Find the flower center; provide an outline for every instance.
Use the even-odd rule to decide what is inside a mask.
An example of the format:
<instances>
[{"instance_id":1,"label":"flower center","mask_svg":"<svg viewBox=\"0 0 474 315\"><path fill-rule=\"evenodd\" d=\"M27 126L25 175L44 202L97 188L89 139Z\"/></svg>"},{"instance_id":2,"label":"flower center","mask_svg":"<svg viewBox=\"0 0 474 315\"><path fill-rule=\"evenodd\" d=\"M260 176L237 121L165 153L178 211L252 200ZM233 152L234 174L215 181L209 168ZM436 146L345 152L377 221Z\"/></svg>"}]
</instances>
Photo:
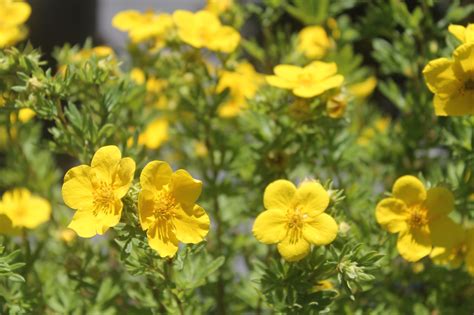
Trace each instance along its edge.
<instances>
[{"instance_id":1,"label":"flower center","mask_svg":"<svg viewBox=\"0 0 474 315\"><path fill-rule=\"evenodd\" d=\"M419 204L418 205L414 205L410 210L410 216L408 222L409 226L413 228L420 228L424 226L429 223L428 222L427 209L423 206Z\"/></svg>"},{"instance_id":2,"label":"flower center","mask_svg":"<svg viewBox=\"0 0 474 315\"><path fill-rule=\"evenodd\" d=\"M163 189L155 196L153 212L156 219L161 220L168 221L175 216L175 210L178 205L177 201L172 194L167 191Z\"/></svg>"},{"instance_id":3,"label":"flower center","mask_svg":"<svg viewBox=\"0 0 474 315\"><path fill-rule=\"evenodd\" d=\"M312 84L314 80L313 77L314 76L310 73L300 73L298 77L299 83L304 86L307 86Z\"/></svg>"},{"instance_id":4,"label":"flower center","mask_svg":"<svg viewBox=\"0 0 474 315\"><path fill-rule=\"evenodd\" d=\"M464 89L467 90L474 90L474 79L469 79L465 82L464 87Z\"/></svg>"},{"instance_id":5,"label":"flower center","mask_svg":"<svg viewBox=\"0 0 474 315\"><path fill-rule=\"evenodd\" d=\"M95 189L93 194L94 214L97 215L97 213L101 210L108 210L113 203L115 198L114 191L111 185L108 184L104 182L101 182Z\"/></svg>"},{"instance_id":6,"label":"flower center","mask_svg":"<svg viewBox=\"0 0 474 315\"><path fill-rule=\"evenodd\" d=\"M290 237L290 243L296 243L300 238L302 234L302 231L305 219L307 218L307 214L305 214L301 213L300 209L296 207L296 208L288 210L287 215L287 225L288 233Z\"/></svg>"}]
</instances>

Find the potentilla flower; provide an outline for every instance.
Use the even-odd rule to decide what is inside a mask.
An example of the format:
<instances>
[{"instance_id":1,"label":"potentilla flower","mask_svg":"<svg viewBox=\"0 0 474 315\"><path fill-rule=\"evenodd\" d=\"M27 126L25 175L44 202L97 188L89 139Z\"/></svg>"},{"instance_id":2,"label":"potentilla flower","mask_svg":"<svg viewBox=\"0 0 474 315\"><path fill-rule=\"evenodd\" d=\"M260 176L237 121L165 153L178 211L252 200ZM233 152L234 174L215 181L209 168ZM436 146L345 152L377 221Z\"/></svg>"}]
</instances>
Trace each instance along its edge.
<instances>
[{"instance_id":1,"label":"potentilla flower","mask_svg":"<svg viewBox=\"0 0 474 315\"><path fill-rule=\"evenodd\" d=\"M453 24L449 26L449 32L451 33L458 39L463 43L469 43L474 42L474 24L470 24L469 23L467 27L460 25L457 25Z\"/></svg>"},{"instance_id":2,"label":"potentilla flower","mask_svg":"<svg viewBox=\"0 0 474 315\"><path fill-rule=\"evenodd\" d=\"M413 176L402 176L394 183L392 191L392 197L386 198L379 202L376 208L376 218L378 223L391 233L398 233L398 237L397 248L401 256L408 261L415 262L430 254L433 244L437 246L450 246L454 241L452 237L451 229L453 225L451 220L447 215L454 209L454 198L452 194L448 189L441 187L432 188L427 191L421 181Z\"/></svg>"},{"instance_id":3,"label":"potentilla flower","mask_svg":"<svg viewBox=\"0 0 474 315\"><path fill-rule=\"evenodd\" d=\"M207 11L199 11L195 13L188 11L178 10L173 13L173 19L178 29L178 34L182 41L196 48L206 48L213 51L217 51L225 53L231 53L236 49L240 41L240 34L233 27L222 25L219 19L213 14Z\"/></svg>"},{"instance_id":4,"label":"potentilla flower","mask_svg":"<svg viewBox=\"0 0 474 315\"><path fill-rule=\"evenodd\" d=\"M331 42L325 30L320 26L309 26L302 29L298 35L298 43L297 47L298 51L302 52L306 57L314 59L320 59L325 55L327 50L331 47Z\"/></svg>"},{"instance_id":5,"label":"potentilla flower","mask_svg":"<svg viewBox=\"0 0 474 315\"><path fill-rule=\"evenodd\" d=\"M429 89L435 94L434 101L435 113L439 116L449 116L470 115L474 114L474 61L474 41L460 46L453 52L453 59L441 58L430 61L423 71L426 83Z\"/></svg>"},{"instance_id":6,"label":"potentilla flower","mask_svg":"<svg viewBox=\"0 0 474 315\"><path fill-rule=\"evenodd\" d=\"M75 231L80 237L92 237L98 234L102 235L110 228L119 223L121 216L123 205L121 200L127 193L132 182L135 170L135 162L130 158L121 158L121 153L118 147L114 146L105 146L96 151L92 159L91 166L85 165L80 165L69 170L64 177L64 183L62 187L62 194L65 204L71 208L77 210L73 217L71 222L68 227Z\"/></svg>"},{"instance_id":7,"label":"potentilla flower","mask_svg":"<svg viewBox=\"0 0 474 315\"><path fill-rule=\"evenodd\" d=\"M169 124L167 119L161 118L157 118L150 123L145 129L144 132L139 135L138 142L140 145L144 145L150 149L155 149L159 148L162 144L168 140L168 134Z\"/></svg>"},{"instance_id":8,"label":"potentilla flower","mask_svg":"<svg viewBox=\"0 0 474 315\"><path fill-rule=\"evenodd\" d=\"M291 65L279 65L274 68L275 75L265 77L268 83L273 86L285 89L290 89L297 96L304 98L311 98L322 94L331 89L340 87L344 80L344 76L337 74L337 65L334 63L327 63L319 61L315 61L304 67L302 67Z\"/></svg>"},{"instance_id":9,"label":"potentilla flower","mask_svg":"<svg viewBox=\"0 0 474 315\"><path fill-rule=\"evenodd\" d=\"M23 40L27 34L27 30L23 25L27 20L31 13L31 8L29 4L21 1L1 0L0 3L0 48L2 48L13 45L19 41Z\"/></svg>"},{"instance_id":10,"label":"potentilla flower","mask_svg":"<svg viewBox=\"0 0 474 315\"><path fill-rule=\"evenodd\" d=\"M286 261L298 261L305 257L310 251L310 245L326 245L332 242L337 236L338 226L335 220L329 215L324 212L331 201L328 193L318 181L305 181L297 188L288 180L277 180L268 185L264 193L264 204L265 210L256 218L253 228L253 233L258 241L267 244L277 244L278 251Z\"/></svg>"},{"instance_id":11,"label":"potentilla flower","mask_svg":"<svg viewBox=\"0 0 474 315\"><path fill-rule=\"evenodd\" d=\"M11 228L8 228L7 234L12 234L15 228L25 228L32 229L49 220L51 213L51 205L47 200L38 196L32 195L30 191L24 188L17 188L10 191L5 192L0 202L0 214L4 215L7 217L2 219L2 225L8 227L9 223L7 219L11 222Z\"/></svg>"},{"instance_id":12,"label":"potentilla flower","mask_svg":"<svg viewBox=\"0 0 474 315\"><path fill-rule=\"evenodd\" d=\"M147 231L147 235L150 247L157 251L161 257L173 257L178 249L178 242L195 244L201 242L209 231L210 220L205 210L196 203L202 189L202 182L193 178L187 171L180 169L173 173L172 168L164 161L152 161L145 166L140 177L141 190L138 203L139 216L142 229Z\"/></svg>"}]
</instances>

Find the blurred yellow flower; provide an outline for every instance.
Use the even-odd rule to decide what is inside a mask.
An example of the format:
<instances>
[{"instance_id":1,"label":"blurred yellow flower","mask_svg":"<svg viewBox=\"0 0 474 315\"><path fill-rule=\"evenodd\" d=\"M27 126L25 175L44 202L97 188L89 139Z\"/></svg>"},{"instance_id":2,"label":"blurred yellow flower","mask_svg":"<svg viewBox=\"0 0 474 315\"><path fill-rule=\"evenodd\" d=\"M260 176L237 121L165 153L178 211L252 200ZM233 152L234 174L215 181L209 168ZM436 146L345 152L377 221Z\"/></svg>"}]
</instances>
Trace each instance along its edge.
<instances>
[{"instance_id":1,"label":"blurred yellow flower","mask_svg":"<svg viewBox=\"0 0 474 315\"><path fill-rule=\"evenodd\" d=\"M173 13L173 19L178 29L178 34L182 41L196 48L206 48L213 51L217 51L225 53L231 53L236 49L240 41L240 34L233 27L222 25L218 18L213 14L207 11L200 11L193 13L189 11L178 10Z\"/></svg>"},{"instance_id":2,"label":"blurred yellow flower","mask_svg":"<svg viewBox=\"0 0 474 315\"><path fill-rule=\"evenodd\" d=\"M423 71L426 83L431 92L435 93L434 100L435 113L439 116L449 116L470 115L474 114L474 108L473 104L474 96L474 64L472 61L474 58L474 41L460 46L453 53L454 60L443 58L430 61Z\"/></svg>"},{"instance_id":3,"label":"blurred yellow flower","mask_svg":"<svg viewBox=\"0 0 474 315\"><path fill-rule=\"evenodd\" d=\"M298 261L305 257L310 251L310 244L319 245L325 245L330 243L337 237L338 226L335 220L329 215L324 213L330 202L329 194L320 183L313 181L305 181L297 188L288 180L277 180L268 185L264 193L264 204L265 210L256 219L253 226L253 233L257 240L265 244L277 244L278 251L286 261Z\"/></svg>"},{"instance_id":4,"label":"blurred yellow flower","mask_svg":"<svg viewBox=\"0 0 474 315\"><path fill-rule=\"evenodd\" d=\"M62 194L65 204L71 208L77 210L73 217L71 222L68 227L73 230L81 237L92 237L98 234L102 235L110 228L119 223L121 216L123 205L121 199L126 195L133 180L135 169L135 162L130 158L121 158L121 153L118 147L114 146L105 146L96 151L92 159L91 166L85 165L80 165L69 170L64 177L64 183L62 187Z\"/></svg>"},{"instance_id":5,"label":"blurred yellow flower","mask_svg":"<svg viewBox=\"0 0 474 315\"><path fill-rule=\"evenodd\" d=\"M326 110L328 114L328 116L335 119L340 118L343 116L346 110L347 106L347 101L345 96L341 94L331 97L328 101L326 105Z\"/></svg>"},{"instance_id":6,"label":"blurred yellow flower","mask_svg":"<svg viewBox=\"0 0 474 315\"><path fill-rule=\"evenodd\" d=\"M474 42L474 24L468 24L467 27L461 26L463 25L457 25L453 24L449 26L449 32L452 34L463 43L469 43Z\"/></svg>"},{"instance_id":7,"label":"blurred yellow flower","mask_svg":"<svg viewBox=\"0 0 474 315\"><path fill-rule=\"evenodd\" d=\"M192 178L187 171L180 169L173 173L172 168L164 161L152 161L146 165L140 176L141 191L139 195L138 205L140 222L143 230L147 230L147 235L150 247L156 250L161 257L173 257L178 249L178 242L195 244L201 242L209 231L210 219L203 208L195 204L202 190L202 182Z\"/></svg>"},{"instance_id":8,"label":"blurred yellow flower","mask_svg":"<svg viewBox=\"0 0 474 315\"><path fill-rule=\"evenodd\" d=\"M234 2L233 0L207 0L207 2L206 7L203 9L216 15L220 15L222 13L230 9Z\"/></svg>"},{"instance_id":9,"label":"blurred yellow flower","mask_svg":"<svg viewBox=\"0 0 474 315\"><path fill-rule=\"evenodd\" d=\"M377 222L385 228L389 233L399 233L398 237L397 248L401 256L408 261L415 262L430 254L433 244L437 246L446 245L451 245L454 240L452 233L452 221L447 215L454 209L454 198L452 193L448 189L440 187L431 188L427 191L421 181L415 177L410 175L401 177L395 181L392 191L392 197L383 199L376 207L376 216Z\"/></svg>"},{"instance_id":10,"label":"blurred yellow flower","mask_svg":"<svg viewBox=\"0 0 474 315\"><path fill-rule=\"evenodd\" d=\"M5 192L0 203L0 214L4 214L11 222L12 228L19 227L24 227L30 229L36 228L39 225L49 220L51 213L51 204L45 199L31 194L30 191L24 188L17 188L10 191ZM3 223L8 227L8 222L3 219ZM10 232L14 232L11 229Z\"/></svg>"},{"instance_id":11,"label":"blurred yellow flower","mask_svg":"<svg viewBox=\"0 0 474 315\"><path fill-rule=\"evenodd\" d=\"M0 3L0 48L7 47L13 45L22 40L27 36L27 28L23 25L27 20L31 13L31 8L29 4L23 1L1 0Z\"/></svg>"},{"instance_id":12,"label":"blurred yellow flower","mask_svg":"<svg viewBox=\"0 0 474 315\"><path fill-rule=\"evenodd\" d=\"M230 100L223 104L219 109L219 115L222 117L236 117L242 110L247 108L247 99L254 97L258 88L263 82L263 76L257 72L251 64L247 62L244 62L237 65L235 71L224 71L221 75L217 87L217 92L220 93L229 88L230 96Z\"/></svg>"},{"instance_id":13,"label":"blurred yellow flower","mask_svg":"<svg viewBox=\"0 0 474 315\"><path fill-rule=\"evenodd\" d=\"M306 57L313 59L320 59L325 55L327 50L331 47L331 43L329 38L325 30L320 26L309 26L302 29L298 35L298 43L297 47L298 51L302 52Z\"/></svg>"},{"instance_id":14,"label":"blurred yellow flower","mask_svg":"<svg viewBox=\"0 0 474 315\"><path fill-rule=\"evenodd\" d=\"M155 149L159 148L162 144L168 140L168 134L169 124L167 120L163 118L158 118L151 122L146 128L144 132L139 135L138 142L140 145L144 145L150 149Z\"/></svg>"},{"instance_id":15,"label":"blurred yellow flower","mask_svg":"<svg viewBox=\"0 0 474 315\"><path fill-rule=\"evenodd\" d=\"M341 86L345 78L341 75L337 74L337 65L334 63L327 63L319 61L315 61L304 67L300 67L292 65L279 65L274 68L275 75L265 77L268 83L273 86L285 89L290 89L297 96L305 98L311 98L322 94L326 91Z\"/></svg>"},{"instance_id":16,"label":"blurred yellow flower","mask_svg":"<svg viewBox=\"0 0 474 315\"><path fill-rule=\"evenodd\" d=\"M334 286L332 282L329 280L322 280L318 282L317 283L317 284L313 286L312 290L311 291L313 292L326 291L330 290L334 290Z\"/></svg>"},{"instance_id":17,"label":"blurred yellow flower","mask_svg":"<svg viewBox=\"0 0 474 315\"><path fill-rule=\"evenodd\" d=\"M66 243L68 243L68 244L75 240L76 236L76 234L72 229L66 228L64 229L62 229L59 233L59 238Z\"/></svg>"},{"instance_id":18,"label":"blurred yellow flower","mask_svg":"<svg viewBox=\"0 0 474 315\"><path fill-rule=\"evenodd\" d=\"M144 84L146 80L146 77L144 71L139 68L134 67L130 72L130 78L136 83L140 85Z\"/></svg>"},{"instance_id":19,"label":"blurred yellow flower","mask_svg":"<svg viewBox=\"0 0 474 315\"><path fill-rule=\"evenodd\" d=\"M366 98L372 94L377 85L377 81L376 77L372 76L371 76L365 80L364 81L353 84L348 87L349 93L355 97L357 99L362 100Z\"/></svg>"},{"instance_id":20,"label":"blurred yellow flower","mask_svg":"<svg viewBox=\"0 0 474 315\"><path fill-rule=\"evenodd\" d=\"M160 48L164 46L166 37L173 25L173 21L170 14L165 13L156 13L152 11L148 11L143 13L135 10L128 10L120 12L113 17L112 24L113 26L123 32L128 32L129 37L133 43L137 44L149 40L155 40L155 48Z\"/></svg>"}]
</instances>

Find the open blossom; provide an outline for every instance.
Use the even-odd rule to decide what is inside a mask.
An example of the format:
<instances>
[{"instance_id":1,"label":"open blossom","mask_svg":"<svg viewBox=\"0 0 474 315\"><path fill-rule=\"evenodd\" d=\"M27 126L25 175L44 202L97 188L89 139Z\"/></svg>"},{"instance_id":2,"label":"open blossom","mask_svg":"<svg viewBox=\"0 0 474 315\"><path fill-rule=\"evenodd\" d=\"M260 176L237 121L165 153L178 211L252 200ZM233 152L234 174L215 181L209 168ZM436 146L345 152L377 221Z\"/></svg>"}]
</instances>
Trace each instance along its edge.
<instances>
[{"instance_id":1,"label":"open blossom","mask_svg":"<svg viewBox=\"0 0 474 315\"><path fill-rule=\"evenodd\" d=\"M7 47L13 45L22 40L26 37L27 33L27 29L23 25L27 20L31 13L31 8L29 4L25 2L21 1L4 0L0 0L0 48Z\"/></svg>"},{"instance_id":2,"label":"open blossom","mask_svg":"<svg viewBox=\"0 0 474 315\"><path fill-rule=\"evenodd\" d=\"M430 254L433 246L449 245L453 243L453 234L451 233L452 221L447 215L454 209L454 198L452 194L448 189L440 187L431 188L427 191L422 182L413 176L402 176L394 183L392 191L393 197L383 199L376 207L376 218L378 223L391 233L398 233L397 249L402 257L408 261L415 262Z\"/></svg>"},{"instance_id":3,"label":"open blossom","mask_svg":"<svg viewBox=\"0 0 474 315\"><path fill-rule=\"evenodd\" d=\"M465 27L461 25L457 25L453 24L449 26L449 32L451 33L458 39L463 43L469 43L474 42L474 24L469 23L467 27Z\"/></svg>"},{"instance_id":4,"label":"open blossom","mask_svg":"<svg viewBox=\"0 0 474 315\"><path fill-rule=\"evenodd\" d=\"M147 235L150 247L156 250L161 257L173 257L178 249L178 242L195 244L201 242L209 231L210 220L205 210L196 203L202 189L202 182L193 178L187 171L181 169L174 172L166 162L160 161L152 161L146 165L140 176L141 190L138 203L139 216L142 229L147 231Z\"/></svg>"},{"instance_id":5,"label":"open blossom","mask_svg":"<svg viewBox=\"0 0 474 315\"><path fill-rule=\"evenodd\" d=\"M102 235L110 228L119 223L121 216L123 205L121 199L125 196L129 189L132 182L135 170L135 162L130 158L121 158L121 153L118 147L114 146L104 146L95 153L92 159L91 165L80 165L69 170L64 177L64 183L62 187L62 194L65 204L71 208L77 210L73 217L72 221L68 227L73 230L81 237L92 237L98 234Z\"/></svg>"},{"instance_id":6,"label":"open blossom","mask_svg":"<svg viewBox=\"0 0 474 315\"><path fill-rule=\"evenodd\" d=\"M302 29L298 35L298 45L297 47L298 51L302 52L306 57L314 59L319 59L323 57L326 53L326 51L330 48L331 44L330 40L325 30L320 26L309 26Z\"/></svg>"},{"instance_id":7,"label":"open blossom","mask_svg":"<svg viewBox=\"0 0 474 315\"><path fill-rule=\"evenodd\" d=\"M274 68L275 75L265 77L269 85L285 89L290 89L297 96L304 98L311 98L322 94L331 89L340 87L344 81L344 77L337 73L337 65L334 63L327 63L319 61L315 61L304 67L302 67L291 65L279 65Z\"/></svg>"},{"instance_id":8,"label":"open blossom","mask_svg":"<svg viewBox=\"0 0 474 315\"><path fill-rule=\"evenodd\" d=\"M178 10L173 13L173 19L178 29L178 34L182 41L196 48L206 48L213 51L217 51L227 53L233 52L237 47L240 41L240 34L233 27L222 25L219 19L213 14L207 11L202 10L195 13L188 11Z\"/></svg>"},{"instance_id":9,"label":"open blossom","mask_svg":"<svg viewBox=\"0 0 474 315\"><path fill-rule=\"evenodd\" d=\"M474 114L474 61L474 41L460 46L453 52L453 59L441 58L430 61L423 71L426 83L431 92L435 93L434 100L435 113L439 116L449 116L470 115Z\"/></svg>"},{"instance_id":10,"label":"open blossom","mask_svg":"<svg viewBox=\"0 0 474 315\"><path fill-rule=\"evenodd\" d=\"M305 257L310 251L310 245L326 245L332 242L337 236L338 226L335 220L329 215L324 213L330 202L329 194L320 183L313 181L305 181L298 188L292 183L286 180L277 180L268 185L264 193L264 202L265 210L256 218L253 228L253 233L260 242L267 244L277 244L278 251L286 261L297 261Z\"/></svg>"},{"instance_id":11,"label":"open blossom","mask_svg":"<svg viewBox=\"0 0 474 315\"><path fill-rule=\"evenodd\" d=\"M47 200L38 196L32 195L30 191L24 188L18 188L5 192L0 202L0 215L5 215L6 217L1 218L2 225L7 228L6 234L14 234L14 228L25 228L32 229L45 222L48 221L51 215L51 205ZM9 225L9 220L11 223L11 228Z\"/></svg>"}]
</instances>

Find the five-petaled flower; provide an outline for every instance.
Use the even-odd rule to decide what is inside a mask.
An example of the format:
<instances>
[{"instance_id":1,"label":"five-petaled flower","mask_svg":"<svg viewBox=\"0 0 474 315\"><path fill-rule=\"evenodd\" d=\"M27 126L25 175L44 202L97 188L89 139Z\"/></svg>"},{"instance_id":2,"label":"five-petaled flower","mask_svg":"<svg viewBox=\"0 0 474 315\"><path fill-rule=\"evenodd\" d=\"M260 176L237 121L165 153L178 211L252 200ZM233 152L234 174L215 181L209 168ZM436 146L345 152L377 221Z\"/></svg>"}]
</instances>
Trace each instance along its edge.
<instances>
[{"instance_id":1,"label":"five-petaled flower","mask_svg":"<svg viewBox=\"0 0 474 315\"><path fill-rule=\"evenodd\" d=\"M454 198L452 194L448 189L441 187L432 188L427 191L421 181L415 177L407 175L401 177L395 181L392 191L392 197L381 200L376 207L376 221L391 233L398 233L397 249L402 257L408 261L415 262L430 254L433 245L438 246L451 246L453 241L450 229L453 225L451 220L447 215L454 209Z\"/></svg>"},{"instance_id":2,"label":"five-petaled flower","mask_svg":"<svg viewBox=\"0 0 474 315\"><path fill-rule=\"evenodd\" d=\"M105 146L96 151L92 159L91 166L85 165L80 165L69 170L64 177L64 183L62 187L62 194L65 204L71 208L77 210L68 227L75 231L80 237L92 237L97 234L102 235L110 228L118 224L120 220L123 206L121 199L126 195L131 185L134 176L135 168L135 162L130 158L121 158L121 153L118 147L114 146Z\"/></svg>"},{"instance_id":3,"label":"five-petaled flower","mask_svg":"<svg viewBox=\"0 0 474 315\"><path fill-rule=\"evenodd\" d=\"M264 205L266 209L256 219L253 228L253 233L260 242L267 244L277 244L278 250L286 261L297 261L305 257L310 251L310 244L319 245L325 245L330 243L337 237L338 226L335 220L329 215L324 212L331 201L328 193L321 184L315 181L304 181L298 188L288 180L277 180L268 185L264 193Z\"/></svg>"},{"instance_id":4,"label":"five-petaled flower","mask_svg":"<svg viewBox=\"0 0 474 315\"><path fill-rule=\"evenodd\" d=\"M323 27L319 26L309 26L302 29L298 35L298 44L297 49L305 55L306 57L314 59L320 59L325 55L327 50L331 47L331 42L326 32Z\"/></svg>"},{"instance_id":5,"label":"five-petaled flower","mask_svg":"<svg viewBox=\"0 0 474 315\"><path fill-rule=\"evenodd\" d=\"M140 176L141 191L139 195L138 205L140 222L143 230L147 230L147 235L150 247L156 250L161 257L173 257L178 249L178 242L195 244L201 242L209 231L210 220L205 210L196 203L202 189L202 182L193 178L187 171L180 169L173 173L172 168L164 161L152 161L146 165Z\"/></svg>"},{"instance_id":6,"label":"five-petaled flower","mask_svg":"<svg viewBox=\"0 0 474 315\"><path fill-rule=\"evenodd\" d=\"M290 89L297 96L304 98L311 98L322 94L331 89L340 87L344 80L343 76L337 73L337 65L334 63L327 63L319 61L315 61L304 67L302 67L291 65L279 65L274 68L275 75L267 76L266 79L269 84L273 86L285 89Z\"/></svg>"},{"instance_id":7,"label":"five-petaled flower","mask_svg":"<svg viewBox=\"0 0 474 315\"><path fill-rule=\"evenodd\" d=\"M454 60L446 58L440 58L433 60L424 68L423 72L428 88L435 94L434 101L435 113L439 116L449 116L470 115L474 114L474 41L460 46L453 53Z\"/></svg>"}]
</instances>

